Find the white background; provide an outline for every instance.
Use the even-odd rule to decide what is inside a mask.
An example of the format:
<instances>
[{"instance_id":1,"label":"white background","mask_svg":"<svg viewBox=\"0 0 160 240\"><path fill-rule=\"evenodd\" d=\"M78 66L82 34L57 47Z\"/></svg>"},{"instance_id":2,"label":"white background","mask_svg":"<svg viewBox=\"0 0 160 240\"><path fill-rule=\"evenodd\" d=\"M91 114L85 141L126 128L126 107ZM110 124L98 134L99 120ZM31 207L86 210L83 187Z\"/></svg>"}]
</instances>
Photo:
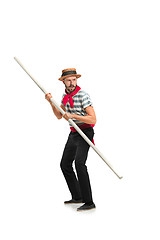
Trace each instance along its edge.
<instances>
[{"instance_id":1,"label":"white background","mask_svg":"<svg viewBox=\"0 0 160 240\"><path fill-rule=\"evenodd\" d=\"M0 129L1 146L0 167L0 240L7 240L78 239L103 239L116 240L149 239L160 240L159 230L160 212L159 204L160 200L159 189L160 178L159 174L160 148L160 116L159 112L160 98L160 89L159 85L160 77L160 14L159 1L126 0L118 1L71 0L41 1L8 0L0 2L0 105L1 120ZM76 211L76 207L64 206L63 201L71 198L59 166L62 153L69 131L68 123L64 120L57 120L43 94L33 82L14 60L14 56L18 57L35 78L51 93L59 104L64 90L64 85L58 81L62 68L75 67L82 76L78 81L81 88L88 92L93 100L97 118L97 123L95 129L95 144L124 178L119 180L91 148L89 153L88 166L92 187L94 200L97 207L94 211L80 213Z\"/></svg>"}]
</instances>

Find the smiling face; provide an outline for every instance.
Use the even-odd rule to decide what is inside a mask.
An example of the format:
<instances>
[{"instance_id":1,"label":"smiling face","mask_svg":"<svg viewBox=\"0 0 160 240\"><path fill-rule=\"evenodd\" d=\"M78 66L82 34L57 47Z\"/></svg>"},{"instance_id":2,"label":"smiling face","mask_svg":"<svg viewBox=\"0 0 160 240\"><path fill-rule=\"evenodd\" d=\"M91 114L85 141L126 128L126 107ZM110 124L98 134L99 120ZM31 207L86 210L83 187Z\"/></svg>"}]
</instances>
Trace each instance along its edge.
<instances>
[{"instance_id":1,"label":"smiling face","mask_svg":"<svg viewBox=\"0 0 160 240\"><path fill-rule=\"evenodd\" d=\"M77 78L73 76L74 77L68 77L63 80L64 83L67 91L69 93L73 92L76 88L77 84Z\"/></svg>"}]
</instances>

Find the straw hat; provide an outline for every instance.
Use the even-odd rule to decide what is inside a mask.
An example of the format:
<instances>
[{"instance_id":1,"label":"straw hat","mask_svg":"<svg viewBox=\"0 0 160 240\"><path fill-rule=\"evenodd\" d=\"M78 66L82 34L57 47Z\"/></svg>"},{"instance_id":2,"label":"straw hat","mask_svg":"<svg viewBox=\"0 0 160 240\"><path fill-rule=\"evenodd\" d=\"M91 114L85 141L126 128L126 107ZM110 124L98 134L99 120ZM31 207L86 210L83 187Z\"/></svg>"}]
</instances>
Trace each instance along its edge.
<instances>
[{"instance_id":1,"label":"straw hat","mask_svg":"<svg viewBox=\"0 0 160 240\"><path fill-rule=\"evenodd\" d=\"M67 69L62 70L62 74L60 78L57 80L63 81L66 77L70 77L75 76L78 78L82 76L79 74L78 75L75 68L69 68Z\"/></svg>"}]
</instances>

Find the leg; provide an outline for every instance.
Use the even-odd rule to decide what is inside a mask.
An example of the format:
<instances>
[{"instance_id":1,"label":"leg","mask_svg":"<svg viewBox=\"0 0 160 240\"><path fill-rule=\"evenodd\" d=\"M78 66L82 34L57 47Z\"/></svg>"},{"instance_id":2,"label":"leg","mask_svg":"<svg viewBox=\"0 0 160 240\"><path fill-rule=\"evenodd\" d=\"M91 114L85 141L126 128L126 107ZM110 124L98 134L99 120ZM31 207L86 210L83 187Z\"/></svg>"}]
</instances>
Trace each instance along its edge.
<instances>
[{"instance_id":1,"label":"leg","mask_svg":"<svg viewBox=\"0 0 160 240\"><path fill-rule=\"evenodd\" d=\"M88 173L87 168L87 167L85 164L87 159L88 153L90 146L86 142L80 135L79 137L76 154L75 163L76 169L79 182L82 195L82 198L85 203L91 203L93 202L92 195L91 187ZM93 129L92 128L84 130L84 132L88 137L91 141L92 141L94 133Z\"/></svg>"},{"instance_id":2,"label":"leg","mask_svg":"<svg viewBox=\"0 0 160 240\"><path fill-rule=\"evenodd\" d=\"M72 134L70 134L64 150L60 165L64 176L67 183L67 184L72 196L72 199L81 199L81 195L79 183L74 172L72 165L75 158L76 151L77 147L74 143L72 139Z\"/></svg>"}]
</instances>

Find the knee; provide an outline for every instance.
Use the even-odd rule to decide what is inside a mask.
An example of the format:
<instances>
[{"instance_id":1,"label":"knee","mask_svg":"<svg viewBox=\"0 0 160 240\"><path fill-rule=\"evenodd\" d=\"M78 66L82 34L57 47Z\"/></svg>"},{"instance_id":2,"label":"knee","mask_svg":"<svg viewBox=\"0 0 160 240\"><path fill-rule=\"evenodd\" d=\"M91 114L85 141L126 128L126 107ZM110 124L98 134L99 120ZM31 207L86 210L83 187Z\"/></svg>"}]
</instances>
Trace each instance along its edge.
<instances>
[{"instance_id":1,"label":"knee","mask_svg":"<svg viewBox=\"0 0 160 240\"><path fill-rule=\"evenodd\" d=\"M66 165L63 160L61 160L60 165L61 170L64 171L65 171L66 167Z\"/></svg>"},{"instance_id":2,"label":"knee","mask_svg":"<svg viewBox=\"0 0 160 240\"><path fill-rule=\"evenodd\" d=\"M60 163L60 167L63 173L65 173L72 170L72 164L69 163L65 161L63 161L63 158Z\"/></svg>"},{"instance_id":3,"label":"knee","mask_svg":"<svg viewBox=\"0 0 160 240\"><path fill-rule=\"evenodd\" d=\"M77 162L75 162L75 166L77 173L81 173L82 172L87 171L87 168L85 164Z\"/></svg>"}]
</instances>

